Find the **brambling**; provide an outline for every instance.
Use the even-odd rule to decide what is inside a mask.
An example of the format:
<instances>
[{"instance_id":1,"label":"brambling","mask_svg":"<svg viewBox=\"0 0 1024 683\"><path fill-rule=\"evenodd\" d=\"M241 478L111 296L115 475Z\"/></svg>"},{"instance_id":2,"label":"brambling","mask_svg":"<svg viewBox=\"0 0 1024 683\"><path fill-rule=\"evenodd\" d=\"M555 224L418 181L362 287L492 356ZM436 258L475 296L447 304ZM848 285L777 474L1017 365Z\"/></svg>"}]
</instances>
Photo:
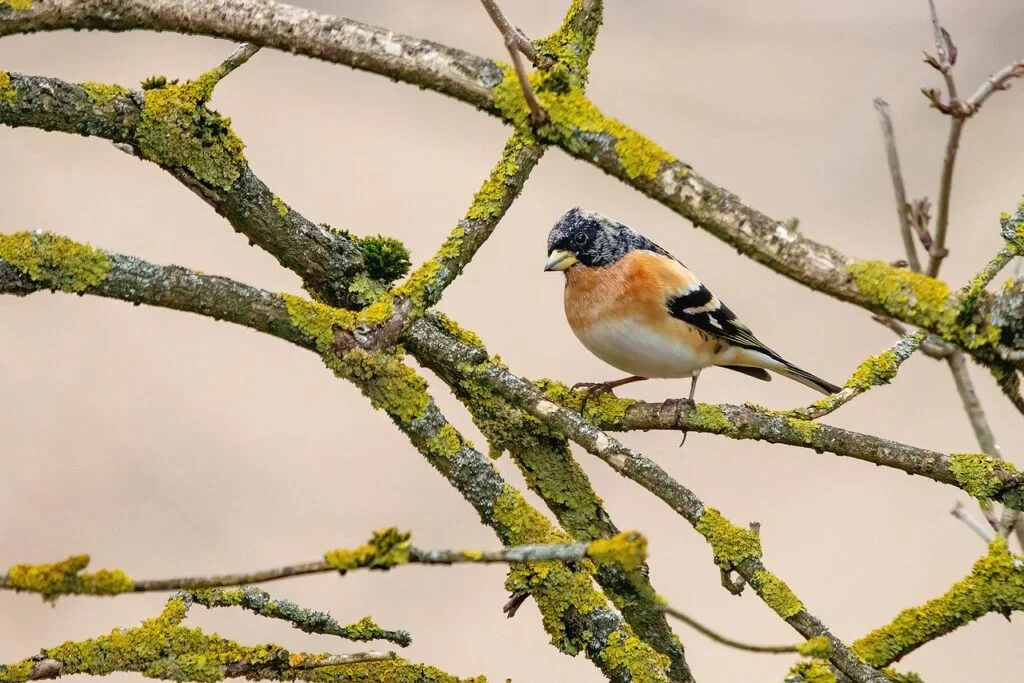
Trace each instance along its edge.
<instances>
[{"instance_id":1,"label":"brambling","mask_svg":"<svg viewBox=\"0 0 1024 683\"><path fill-rule=\"evenodd\" d=\"M574 388L589 387L585 399L622 385L651 378L692 378L688 402L692 404L698 377L703 369L713 366L724 367L764 381L771 381L770 370L825 394L839 393L841 388L793 365L758 340L751 331L675 257L626 225L599 214L575 208L565 213L555 224L548 237L545 270L565 272L564 308L572 332L592 354L630 376L610 382L576 384Z\"/></svg>"}]
</instances>

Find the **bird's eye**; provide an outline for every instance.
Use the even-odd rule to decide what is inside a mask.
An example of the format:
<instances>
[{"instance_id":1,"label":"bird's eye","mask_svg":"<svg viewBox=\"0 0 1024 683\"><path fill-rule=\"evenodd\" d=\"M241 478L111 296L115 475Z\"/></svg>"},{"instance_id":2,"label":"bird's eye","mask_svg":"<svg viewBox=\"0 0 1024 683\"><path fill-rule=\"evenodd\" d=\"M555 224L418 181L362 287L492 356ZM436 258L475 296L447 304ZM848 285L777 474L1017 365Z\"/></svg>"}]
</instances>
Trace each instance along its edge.
<instances>
[{"instance_id":1,"label":"bird's eye","mask_svg":"<svg viewBox=\"0 0 1024 683\"><path fill-rule=\"evenodd\" d=\"M572 243L577 246L582 246L585 242L586 238L582 233L579 233L573 236Z\"/></svg>"}]
</instances>

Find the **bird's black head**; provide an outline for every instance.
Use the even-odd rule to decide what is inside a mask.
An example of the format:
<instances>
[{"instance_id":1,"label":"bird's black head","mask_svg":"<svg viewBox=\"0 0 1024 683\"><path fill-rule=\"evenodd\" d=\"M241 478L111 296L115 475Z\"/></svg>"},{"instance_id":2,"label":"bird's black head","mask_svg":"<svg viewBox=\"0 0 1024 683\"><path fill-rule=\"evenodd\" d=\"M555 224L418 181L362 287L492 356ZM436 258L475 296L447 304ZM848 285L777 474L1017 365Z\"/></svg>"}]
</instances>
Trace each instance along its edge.
<instances>
[{"instance_id":1,"label":"bird's black head","mask_svg":"<svg viewBox=\"0 0 1024 683\"><path fill-rule=\"evenodd\" d=\"M573 208L566 212L555 224L549 234L547 243L548 257L545 271L563 271L577 265L592 267L605 267L613 264L634 249L643 249L666 255L665 251L624 224L594 212Z\"/></svg>"}]
</instances>

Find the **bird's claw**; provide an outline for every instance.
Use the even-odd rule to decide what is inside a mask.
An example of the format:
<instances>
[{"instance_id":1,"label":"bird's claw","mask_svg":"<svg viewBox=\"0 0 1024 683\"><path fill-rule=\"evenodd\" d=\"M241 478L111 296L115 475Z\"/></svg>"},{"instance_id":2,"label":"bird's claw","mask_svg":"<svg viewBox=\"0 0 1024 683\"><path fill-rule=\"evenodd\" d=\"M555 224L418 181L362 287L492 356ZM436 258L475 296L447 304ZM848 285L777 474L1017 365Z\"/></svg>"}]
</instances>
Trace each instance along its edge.
<instances>
[{"instance_id":1,"label":"bird's claw","mask_svg":"<svg viewBox=\"0 0 1024 683\"><path fill-rule=\"evenodd\" d=\"M581 413L585 412L587 402L592 398L605 394L615 395L613 389L616 383L610 382L578 382L571 387L572 392L585 387L586 391L581 399L580 410Z\"/></svg>"}]
</instances>

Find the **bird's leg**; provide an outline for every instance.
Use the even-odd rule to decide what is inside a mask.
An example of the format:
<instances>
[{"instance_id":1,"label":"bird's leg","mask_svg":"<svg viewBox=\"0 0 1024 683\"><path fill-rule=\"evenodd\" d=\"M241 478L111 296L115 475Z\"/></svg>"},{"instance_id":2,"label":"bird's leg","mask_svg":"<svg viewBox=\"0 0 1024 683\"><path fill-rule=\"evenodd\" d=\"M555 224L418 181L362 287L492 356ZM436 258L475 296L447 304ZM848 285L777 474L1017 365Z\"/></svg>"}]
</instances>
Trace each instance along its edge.
<instances>
[{"instance_id":1,"label":"bird's leg","mask_svg":"<svg viewBox=\"0 0 1024 683\"><path fill-rule=\"evenodd\" d=\"M687 404L692 408L696 405L694 399L696 386L701 370L697 369L693 374L691 378L691 385L689 395L687 399L683 399L681 402ZM684 431L682 440L679 445L680 449L684 445L689 431Z\"/></svg>"},{"instance_id":2,"label":"bird's leg","mask_svg":"<svg viewBox=\"0 0 1024 683\"><path fill-rule=\"evenodd\" d=\"M622 379L600 383L582 382L574 384L570 389L574 391L580 388L588 388L581 401L580 413L584 412L588 401L594 397L606 393L610 393L614 395L613 389L619 386L648 379L647 377L633 375Z\"/></svg>"}]
</instances>

